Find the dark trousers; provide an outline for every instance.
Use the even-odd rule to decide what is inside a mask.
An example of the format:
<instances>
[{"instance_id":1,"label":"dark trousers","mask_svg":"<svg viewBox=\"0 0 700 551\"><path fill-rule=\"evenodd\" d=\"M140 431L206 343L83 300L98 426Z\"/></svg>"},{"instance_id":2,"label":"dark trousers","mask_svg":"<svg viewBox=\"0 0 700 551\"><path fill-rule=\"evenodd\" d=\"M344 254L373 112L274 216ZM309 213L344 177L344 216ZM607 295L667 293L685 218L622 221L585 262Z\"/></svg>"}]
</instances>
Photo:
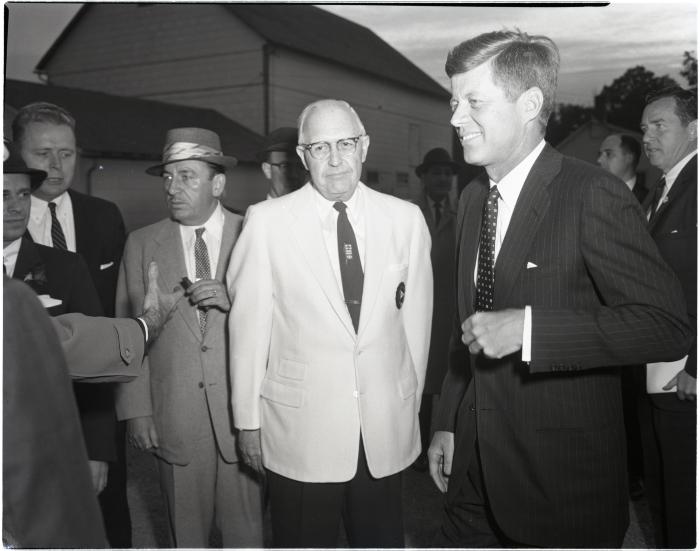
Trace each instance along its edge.
<instances>
[{"instance_id":1,"label":"dark trousers","mask_svg":"<svg viewBox=\"0 0 700 551\"><path fill-rule=\"evenodd\" d=\"M117 452L117 461L109 463L108 479L106 487L99 495L99 501L104 521L108 542L112 548L127 548L132 547L132 529L127 497L126 457L125 422L117 422L116 434L117 442L116 448Z\"/></svg>"},{"instance_id":2,"label":"dark trousers","mask_svg":"<svg viewBox=\"0 0 700 551\"><path fill-rule=\"evenodd\" d=\"M647 397L641 402L640 417L644 450L645 472L645 485L654 527L655 543L657 547L670 548L694 548L696 544L696 412L694 403L682 403L676 397L674 392L655 399L656 405Z\"/></svg>"},{"instance_id":3,"label":"dark trousers","mask_svg":"<svg viewBox=\"0 0 700 551\"><path fill-rule=\"evenodd\" d=\"M357 472L350 481L338 483L311 483L292 480L268 470L267 475L271 514L274 547L317 547L332 548L337 547L341 518L344 524L349 546L354 547L404 547L404 534L402 509L401 472L379 479L373 478L368 469L363 446L360 442Z\"/></svg>"}]
</instances>

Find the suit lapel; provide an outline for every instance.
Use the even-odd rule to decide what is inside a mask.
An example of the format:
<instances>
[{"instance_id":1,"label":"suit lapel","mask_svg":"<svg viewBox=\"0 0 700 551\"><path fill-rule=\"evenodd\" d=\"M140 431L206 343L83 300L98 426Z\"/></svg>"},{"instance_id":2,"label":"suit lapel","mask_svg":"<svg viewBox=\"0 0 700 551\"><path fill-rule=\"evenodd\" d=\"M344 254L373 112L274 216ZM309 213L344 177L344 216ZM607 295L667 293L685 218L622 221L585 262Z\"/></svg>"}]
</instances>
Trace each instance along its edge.
<instances>
[{"instance_id":1,"label":"suit lapel","mask_svg":"<svg viewBox=\"0 0 700 551\"><path fill-rule=\"evenodd\" d=\"M521 272L526 263L533 239L536 234L544 213L548 207L550 199L547 187L561 168L561 155L554 151L550 146L546 144L545 148L536 161L527 177L519 196L506 234L497 258L495 268L495 300L494 309L499 309L505 304L515 281Z\"/></svg>"},{"instance_id":2,"label":"suit lapel","mask_svg":"<svg viewBox=\"0 0 700 551\"><path fill-rule=\"evenodd\" d=\"M292 222L290 228L293 236L314 277L317 281L340 320L348 332L355 338L355 331L340 288L332 269L323 235L323 231L315 205L314 188L308 183L299 194L296 200L289 210Z\"/></svg>"},{"instance_id":3,"label":"suit lapel","mask_svg":"<svg viewBox=\"0 0 700 551\"><path fill-rule=\"evenodd\" d=\"M91 237L93 233L90 228L90 210L83 208L82 198L75 192L69 189L68 193L71 200L71 205L73 212L73 220L76 244L76 251L85 257L87 252L91 250L91 246L92 242Z\"/></svg>"},{"instance_id":4,"label":"suit lapel","mask_svg":"<svg viewBox=\"0 0 700 551\"><path fill-rule=\"evenodd\" d=\"M488 190L488 178L484 175L471 183L465 192L470 194L465 197L466 203L458 223L457 235L461 236L457 262L459 267L458 272L459 276L467 280L458 282L458 302L460 309L460 320L464 320L473 313L473 309L475 293L474 272L478 253L480 230L483 206Z\"/></svg>"},{"instance_id":5,"label":"suit lapel","mask_svg":"<svg viewBox=\"0 0 700 551\"><path fill-rule=\"evenodd\" d=\"M362 302L358 331L358 337L361 335L370 318L377 299L388 256L387 252L392 235L391 222L380 206L380 196L366 186L363 190L365 206L365 252L364 275Z\"/></svg>"},{"instance_id":6,"label":"suit lapel","mask_svg":"<svg viewBox=\"0 0 700 551\"><path fill-rule=\"evenodd\" d=\"M238 234L238 230L235 226L236 220L233 215L224 210L224 223L217 267L215 278L218 280L223 282L226 273L230 258L230 256Z\"/></svg>"},{"instance_id":7,"label":"suit lapel","mask_svg":"<svg viewBox=\"0 0 700 551\"><path fill-rule=\"evenodd\" d=\"M180 284L182 278L187 275L187 271L180 234L179 224L168 219L153 239L157 244L153 257L159 268L159 281L161 288L169 292L176 286ZM196 311L188 302L185 307L178 307L174 315L180 315L184 320L197 339L201 339L202 335Z\"/></svg>"},{"instance_id":8,"label":"suit lapel","mask_svg":"<svg viewBox=\"0 0 700 551\"><path fill-rule=\"evenodd\" d=\"M24 280L25 276L38 264L42 263L42 260L35 248L32 242L23 237L21 243L12 277L15 279Z\"/></svg>"},{"instance_id":9,"label":"suit lapel","mask_svg":"<svg viewBox=\"0 0 700 551\"><path fill-rule=\"evenodd\" d=\"M651 233L667 211L670 205L678 201L679 199L691 185L698 185L692 176L697 173L697 154L688 161L679 174L668 193L665 200L660 205L648 228Z\"/></svg>"}]
</instances>

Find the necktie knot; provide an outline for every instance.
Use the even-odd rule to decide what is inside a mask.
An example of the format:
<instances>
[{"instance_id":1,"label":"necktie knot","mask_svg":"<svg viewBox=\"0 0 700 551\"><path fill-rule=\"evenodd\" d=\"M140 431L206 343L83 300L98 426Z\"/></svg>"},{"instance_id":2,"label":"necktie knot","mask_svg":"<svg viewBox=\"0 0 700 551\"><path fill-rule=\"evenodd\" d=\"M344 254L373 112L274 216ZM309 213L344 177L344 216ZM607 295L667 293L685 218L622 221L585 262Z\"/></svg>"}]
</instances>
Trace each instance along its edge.
<instances>
[{"instance_id":1,"label":"necktie knot","mask_svg":"<svg viewBox=\"0 0 700 551\"><path fill-rule=\"evenodd\" d=\"M196 239L201 239L202 237L203 232L204 234L205 229L206 228L203 227L195 229Z\"/></svg>"},{"instance_id":2,"label":"necktie knot","mask_svg":"<svg viewBox=\"0 0 700 551\"><path fill-rule=\"evenodd\" d=\"M333 208L339 212L343 212L347 209L347 205L343 202L336 202L333 204Z\"/></svg>"},{"instance_id":3,"label":"necktie knot","mask_svg":"<svg viewBox=\"0 0 700 551\"><path fill-rule=\"evenodd\" d=\"M52 214L55 214L56 208L57 206L55 202L50 202L49 201L48 206Z\"/></svg>"}]
</instances>

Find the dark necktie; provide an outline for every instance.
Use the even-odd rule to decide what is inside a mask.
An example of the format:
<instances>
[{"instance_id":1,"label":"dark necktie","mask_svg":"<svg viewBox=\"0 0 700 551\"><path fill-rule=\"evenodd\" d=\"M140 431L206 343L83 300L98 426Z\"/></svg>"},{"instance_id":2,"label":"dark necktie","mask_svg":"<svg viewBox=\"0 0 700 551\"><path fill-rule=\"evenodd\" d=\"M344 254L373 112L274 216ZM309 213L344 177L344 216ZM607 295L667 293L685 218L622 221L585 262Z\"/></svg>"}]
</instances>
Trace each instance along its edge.
<instances>
[{"instance_id":1,"label":"dark necktie","mask_svg":"<svg viewBox=\"0 0 700 551\"><path fill-rule=\"evenodd\" d=\"M338 251L342 284L345 302L349 311L356 333L358 329L361 306L364 277L355 235L347 215L345 203L337 202L332 206L338 211L337 228Z\"/></svg>"},{"instance_id":2,"label":"dark necktie","mask_svg":"<svg viewBox=\"0 0 700 551\"><path fill-rule=\"evenodd\" d=\"M197 279L210 279L210 265L208 251L206 244L202 237L205 230L203 227L195 230L196 237L194 249L195 257L195 267L196 273L195 275ZM199 309L198 312L201 332L204 333L206 328L207 316L206 310Z\"/></svg>"},{"instance_id":3,"label":"dark necktie","mask_svg":"<svg viewBox=\"0 0 700 551\"><path fill-rule=\"evenodd\" d=\"M660 205L661 198L665 189L666 181L663 176L657 183L653 191L652 199L649 205L649 225L653 222L658 212Z\"/></svg>"},{"instance_id":4,"label":"dark necktie","mask_svg":"<svg viewBox=\"0 0 700 551\"><path fill-rule=\"evenodd\" d=\"M499 193L497 187L493 185L484 203L479 241L479 251L477 275L475 307L475 311L489 311L493 309L494 289L494 283L495 275L494 270L495 256L496 229L498 213L498 203Z\"/></svg>"},{"instance_id":5,"label":"dark necktie","mask_svg":"<svg viewBox=\"0 0 700 551\"><path fill-rule=\"evenodd\" d=\"M51 215L51 234L53 246L55 248L63 250L67 250L67 246L65 236L62 228L56 214L56 203L49 201L48 205Z\"/></svg>"},{"instance_id":6,"label":"dark necktie","mask_svg":"<svg viewBox=\"0 0 700 551\"><path fill-rule=\"evenodd\" d=\"M435 204L435 224L436 228L439 224L441 219L441 204L437 202Z\"/></svg>"}]
</instances>

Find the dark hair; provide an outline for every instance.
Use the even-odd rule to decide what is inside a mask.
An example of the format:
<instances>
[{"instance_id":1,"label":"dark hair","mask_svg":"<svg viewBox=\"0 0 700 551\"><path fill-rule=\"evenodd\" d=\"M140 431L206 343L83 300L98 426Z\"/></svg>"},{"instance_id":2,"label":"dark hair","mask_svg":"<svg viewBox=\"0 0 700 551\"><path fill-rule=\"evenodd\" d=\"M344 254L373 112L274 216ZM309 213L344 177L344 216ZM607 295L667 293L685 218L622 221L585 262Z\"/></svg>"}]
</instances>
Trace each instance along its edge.
<instances>
[{"instance_id":1,"label":"dark hair","mask_svg":"<svg viewBox=\"0 0 700 551\"><path fill-rule=\"evenodd\" d=\"M619 134L620 142L620 147L625 151L633 155L633 163L635 170L639 162L641 154L641 146L637 139L630 135L626 134Z\"/></svg>"},{"instance_id":2,"label":"dark hair","mask_svg":"<svg viewBox=\"0 0 700 551\"><path fill-rule=\"evenodd\" d=\"M23 107L19 110L12 123L13 142L21 144L22 139L28 125L33 122L40 122L58 125L64 125L68 126L75 132L76 122L72 115L65 109L57 105L46 102L34 102Z\"/></svg>"},{"instance_id":3,"label":"dark hair","mask_svg":"<svg viewBox=\"0 0 700 551\"><path fill-rule=\"evenodd\" d=\"M496 31L482 34L472 39L463 42L449 51L444 69L449 77L469 71L491 60L494 82L503 89L507 98L512 101L529 88L538 87L543 93L543 104L539 116L540 123L544 128L554 108L559 66L559 53L556 44L546 36L531 36L515 28L514 31Z\"/></svg>"},{"instance_id":4,"label":"dark hair","mask_svg":"<svg viewBox=\"0 0 700 551\"><path fill-rule=\"evenodd\" d=\"M672 86L650 92L645 99L645 106L664 98L672 98L675 102L675 112L684 126L697 119L697 92L693 90L685 90L677 86Z\"/></svg>"}]
</instances>

